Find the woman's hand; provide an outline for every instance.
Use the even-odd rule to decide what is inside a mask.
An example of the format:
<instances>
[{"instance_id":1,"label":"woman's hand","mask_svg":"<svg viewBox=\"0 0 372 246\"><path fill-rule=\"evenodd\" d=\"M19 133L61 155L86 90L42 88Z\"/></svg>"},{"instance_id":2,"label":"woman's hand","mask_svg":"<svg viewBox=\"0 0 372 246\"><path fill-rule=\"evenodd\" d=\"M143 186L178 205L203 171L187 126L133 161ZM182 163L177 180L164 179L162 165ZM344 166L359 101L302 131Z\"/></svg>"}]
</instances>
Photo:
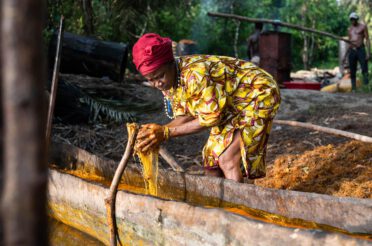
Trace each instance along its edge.
<instances>
[{"instance_id":1,"label":"woman's hand","mask_svg":"<svg viewBox=\"0 0 372 246\"><path fill-rule=\"evenodd\" d=\"M168 139L169 137L169 130L166 126L162 126L157 124L144 124L146 125L142 125L137 136L137 142L135 148L140 151L145 152L152 147L159 145L164 141Z\"/></svg>"}]
</instances>

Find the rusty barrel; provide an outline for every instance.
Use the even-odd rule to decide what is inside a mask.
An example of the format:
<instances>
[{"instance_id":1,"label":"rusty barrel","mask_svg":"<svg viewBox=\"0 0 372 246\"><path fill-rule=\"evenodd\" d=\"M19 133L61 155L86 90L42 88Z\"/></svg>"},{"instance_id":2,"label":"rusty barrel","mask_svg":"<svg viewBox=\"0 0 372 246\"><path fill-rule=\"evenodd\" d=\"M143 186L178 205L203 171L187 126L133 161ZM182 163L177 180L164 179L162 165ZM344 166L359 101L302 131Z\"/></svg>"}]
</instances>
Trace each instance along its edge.
<instances>
[{"instance_id":1,"label":"rusty barrel","mask_svg":"<svg viewBox=\"0 0 372 246\"><path fill-rule=\"evenodd\" d=\"M186 39L183 39L179 41L176 48L176 54L179 56L196 54L197 52L197 44L195 41Z\"/></svg>"},{"instance_id":2,"label":"rusty barrel","mask_svg":"<svg viewBox=\"0 0 372 246\"><path fill-rule=\"evenodd\" d=\"M291 62L291 34L282 32L269 31L261 34L259 40L260 67L272 75L281 86L284 82L290 80L290 72L292 67Z\"/></svg>"}]
</instances>

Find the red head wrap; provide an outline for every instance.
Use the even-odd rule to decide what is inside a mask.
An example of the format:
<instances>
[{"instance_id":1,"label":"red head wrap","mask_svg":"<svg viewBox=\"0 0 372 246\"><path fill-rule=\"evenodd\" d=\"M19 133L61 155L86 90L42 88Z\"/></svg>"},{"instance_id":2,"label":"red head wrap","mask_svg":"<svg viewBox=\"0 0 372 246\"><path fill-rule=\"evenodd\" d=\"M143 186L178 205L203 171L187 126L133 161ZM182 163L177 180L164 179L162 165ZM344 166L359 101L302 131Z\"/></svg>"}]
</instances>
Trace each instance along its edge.
<instances>
[{"instance_id":1,"label":"red head wrap","mask_svg":"<svg viewBox=\"0 0 372 246\"><path fill-rule=\"evenodd\" d=\"M164 64L173 60L172 43L171 39L164 37L154 33L147 33L140 38L133 47L132 53L133 57L133 61L138 71L145 75L150 73L156 70Z\"/></svg>"}]
</instances>

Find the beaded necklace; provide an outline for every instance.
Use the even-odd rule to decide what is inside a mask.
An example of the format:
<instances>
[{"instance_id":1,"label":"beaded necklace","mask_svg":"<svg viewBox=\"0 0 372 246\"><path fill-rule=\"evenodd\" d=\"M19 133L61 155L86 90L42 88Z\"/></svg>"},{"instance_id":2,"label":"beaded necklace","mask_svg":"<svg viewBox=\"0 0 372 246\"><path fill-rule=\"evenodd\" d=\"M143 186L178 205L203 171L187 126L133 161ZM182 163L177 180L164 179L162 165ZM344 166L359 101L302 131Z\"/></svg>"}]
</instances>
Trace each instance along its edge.
<instances>
[{"instance_id":1,"label":"beaded necklace","mask_svg":"<svg viewBox=\"0 0 372 246\"><path fill-rule=\"evenodd\" d=\"M172 109L172 106L170 101L165 95L163 98L164 103L164 107L166 116L170 119L174 119L175 118L174 113ZM177 89L180 85L180 70L178 65L179 61L178 59L175 59L176 67L176 80ZM171 114L173 115L170 115Z\"/></svg>"}]
</instances>

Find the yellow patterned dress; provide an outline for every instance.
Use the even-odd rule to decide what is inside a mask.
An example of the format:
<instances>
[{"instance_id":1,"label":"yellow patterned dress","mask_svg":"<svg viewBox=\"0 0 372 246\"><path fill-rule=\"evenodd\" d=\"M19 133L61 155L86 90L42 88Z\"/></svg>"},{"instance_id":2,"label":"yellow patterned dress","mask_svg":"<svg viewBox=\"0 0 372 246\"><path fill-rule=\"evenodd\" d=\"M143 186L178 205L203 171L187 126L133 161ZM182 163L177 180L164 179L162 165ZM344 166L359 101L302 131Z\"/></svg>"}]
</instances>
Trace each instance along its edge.
<instances>
[{"instance_id":1,"label":"yellow patterned dress","mask_svg":"<svg viewBox=\"0 0 372 246\"><path fill-rule=\"evenodd\" d=\"M177 61L180 76L178 88L169 90L164 96L171 102L174 116L190 115L198 119L201 126L211 127L210 136L203 150L204 167L209 169L218 168L218 158L231 143L234 135L235 130L239 129L241 134L241 144L242 166L243 175L253 179L265 176L266 167L265 162L266 147L273 119L278 109L280 102L280 94L277 84L271 75L249 62L230 57L201 55L179 57Z\"/></svg>"}]
</instances>

